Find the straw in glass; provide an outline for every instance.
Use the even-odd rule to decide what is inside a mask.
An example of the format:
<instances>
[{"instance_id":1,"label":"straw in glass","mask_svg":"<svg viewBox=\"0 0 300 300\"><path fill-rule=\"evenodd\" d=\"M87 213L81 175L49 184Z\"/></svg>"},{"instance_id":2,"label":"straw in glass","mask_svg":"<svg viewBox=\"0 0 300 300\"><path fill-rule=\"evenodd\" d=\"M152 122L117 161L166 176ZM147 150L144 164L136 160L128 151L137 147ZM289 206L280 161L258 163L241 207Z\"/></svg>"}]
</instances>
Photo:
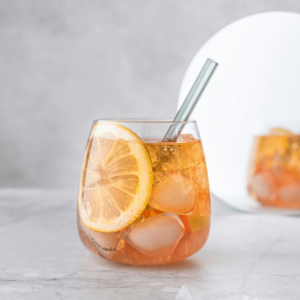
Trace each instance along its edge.
<instances>
[{"instance_id":1,"label":"straw in glass","mask_svg":"<svg viewBox=\"0 0 300 300\"><path fill-rule=\"evenodd\" d=\"M207 86L215 71L218 66L218 63L211 59L207 59L205 63L183 103L176 115L173 121L175 122L186 121L188 120ZM163 139L164 142L169 141L176 142L180 134L184 127L184 124L172 124L169 128L166 134Z\"/></svg>"}]
</instances>

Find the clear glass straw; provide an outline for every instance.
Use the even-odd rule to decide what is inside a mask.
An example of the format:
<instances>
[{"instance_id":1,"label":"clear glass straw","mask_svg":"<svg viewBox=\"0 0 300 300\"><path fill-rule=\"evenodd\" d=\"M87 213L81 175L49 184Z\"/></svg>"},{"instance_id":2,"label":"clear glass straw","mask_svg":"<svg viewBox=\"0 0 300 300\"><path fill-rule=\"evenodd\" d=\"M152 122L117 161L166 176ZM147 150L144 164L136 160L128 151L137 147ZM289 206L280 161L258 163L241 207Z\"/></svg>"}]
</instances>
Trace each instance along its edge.
<instances>
[{"instance_id":1,"label":"clear glass straw","mask_svg":"<svg viewBox=\"0 0 300 300\"><path fill-rule=\"evenodd\" d=\"M211 59L207 59L205 63L183 103L176 115L173 121L187 121L192 113L203 93L218 66L218 63ZM172 124L169 128L165 136L164 135L163 141L169 141L176 142L180 134L184 127L184 124Z\"/></svg>"}]
</instances>

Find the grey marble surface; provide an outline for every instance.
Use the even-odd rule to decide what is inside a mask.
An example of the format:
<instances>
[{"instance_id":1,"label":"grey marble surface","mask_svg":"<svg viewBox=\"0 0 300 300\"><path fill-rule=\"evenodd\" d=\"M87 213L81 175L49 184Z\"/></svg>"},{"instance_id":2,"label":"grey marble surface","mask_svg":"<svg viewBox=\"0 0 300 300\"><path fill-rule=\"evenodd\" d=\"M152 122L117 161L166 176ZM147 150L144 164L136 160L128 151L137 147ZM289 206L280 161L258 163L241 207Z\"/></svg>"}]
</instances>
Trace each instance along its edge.
<instances>
[{"instance_id":1,"label":"grey marble surface","mask_svg":"<svg viewBox=\"0 0 300 300\"><path fill-rule=\"evenodd\" d=\"M155 267L136 267L119 265L102 259L90 253L84 248L79 239L76 226L76 190L14 190L2 189L0 193L0 299L145 299L175 299L182 284L189 284L197 288L203 300L215 299L267 300L295 300L300 298L300 219L296 217L270 216L239 213L229 208L215 198L213 201L212 230L208 241L202 250L187 260L171 265Z\"/></svg>"}]
</instances>

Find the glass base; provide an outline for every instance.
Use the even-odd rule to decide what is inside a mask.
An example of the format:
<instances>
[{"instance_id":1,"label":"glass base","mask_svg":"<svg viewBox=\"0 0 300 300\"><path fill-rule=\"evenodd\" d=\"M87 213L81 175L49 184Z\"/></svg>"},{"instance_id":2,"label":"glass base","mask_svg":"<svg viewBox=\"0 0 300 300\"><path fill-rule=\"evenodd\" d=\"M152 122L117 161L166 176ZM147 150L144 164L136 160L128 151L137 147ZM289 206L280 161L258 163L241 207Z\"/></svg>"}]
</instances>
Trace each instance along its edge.
<instances>
[{"instance_id":1,"label":"glass base","mask_svg":"<svg viewBox=\"0 0 300 300\"><path fill-rule=\"evenodd\" d=\"M124 247L118 251L108 251L97 248L85 233L82 228L79 219L77 223L79 235L82 242L85 247L94 254L102 258L110 260L119 263L127 265L137 265L142 266L161 265L168 264L180 261L189 257L199 251L203 247L207 240L209 235L210 225L194 233L190 232L183 237L173 252L169 256L165 257L153 257L146 254L142 253L125 241Z\"/></svg>"}]
</instances>

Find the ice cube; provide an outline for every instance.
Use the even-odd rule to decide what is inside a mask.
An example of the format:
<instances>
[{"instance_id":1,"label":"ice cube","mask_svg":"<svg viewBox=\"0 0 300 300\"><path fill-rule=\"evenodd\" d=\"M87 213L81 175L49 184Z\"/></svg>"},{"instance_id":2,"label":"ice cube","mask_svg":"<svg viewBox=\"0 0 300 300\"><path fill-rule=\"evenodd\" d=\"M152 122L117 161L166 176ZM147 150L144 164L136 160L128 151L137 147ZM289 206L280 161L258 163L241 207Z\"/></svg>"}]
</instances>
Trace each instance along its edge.
<instances>
[{"instance_id":1,"label":"ice cube","mask_svg":"<svg viewBox=\"0 0 300 300\"><path fill-rule=\"evenodd\" d=\"M119 242L120 238L118 238L117 233L108 233L95 231L90 229L85 226L84 225L80 219L80 225L84 232L94 245L96 247L99 252L108 251L115 251L117 250L117 246Z\"/></svg>"},{"instance_id":2,"label":"ice cube","mask_svg":"<svg viewBox=\"0 0 300 300\"><path fill-rule=\"evenodd\" d=\"M177 142L185 142L196 141L197 139L191 134L182 134L178 137Z\"/></svg>"},{"instance_id":3,"label":"ice cube","mask_svg":"<svg viewBox=\"0 0 300 300\"><path fill-rule=\"evenodd\" d=\"M149 205L154 208L166 212L172 212L178 214L191 214L196 203L198 191L196 184L192 179L184 175L182 171L173 171L165 173L159 183L153 186L151 198L149 202Z\"/></svg>"},{"instance_id":4,"label":"ice cube","mask_svg":"<svg viewBox=\"0 0 300 300\"><path fill-rule=\"evenodd\" d=\"M180 147L181 167L181 169L185 169L197 166L197 165L205 163L204 153L203 150L202 146L201 141L197 140L193 141L191 141L183 143L179 143Z\"/></svg>"},{"instance_id":5,"label":"ice cube","mask_svg":"<svg viewBox=\"0 0 300 300\"><path fill-rule=\"evenodd\" d=\"M165 257L171 254L183 236L185 229L183 224L180 219L176 214L172 213L166 213L159 215L145 219L144 223L139 223L129 229L125 235L125 240L138 250L142 252L151 256L158 257Z\"/></svg>"},{"instance_id":6,"label":"ice cube","mask_svg":"<svg viewBox=\"0 0 300 300\"><path fill-rule=\"evenodd\" d=\"M287 185L279 189L278 193L278 197L282 200L287 202L291 202L300 201L300 185L298 184L290 184L292 185Z\"/></svg>"},{"instance_id":7,"label":"ice cube","mask_svg":"<svg viewBox=\"0 0 300 300\"><path fill-rule=\"evenodd\" d=\"M274 180L272 176L269 172L261 172L263 173L258 173L252 176L254 177L250 178L249 185L249 189L253 191L255 195L262 199L268 200L272 198L272 196L275 184L274 185Z\"/></svg>"},{"instance_id":8,"label":"ice cube","mask_svg":"<svg viewBox=\"0 0 300 300\"><path fill-rule=\"evenodd\" d=\"M192 249L195 243L195 237L191 234L193 233L187 233L189 234L185 234L178 244L174 252L176 259L179 257L181 258L185 258L188 253L191 252Z\"/></svg>"}]
</instances>

